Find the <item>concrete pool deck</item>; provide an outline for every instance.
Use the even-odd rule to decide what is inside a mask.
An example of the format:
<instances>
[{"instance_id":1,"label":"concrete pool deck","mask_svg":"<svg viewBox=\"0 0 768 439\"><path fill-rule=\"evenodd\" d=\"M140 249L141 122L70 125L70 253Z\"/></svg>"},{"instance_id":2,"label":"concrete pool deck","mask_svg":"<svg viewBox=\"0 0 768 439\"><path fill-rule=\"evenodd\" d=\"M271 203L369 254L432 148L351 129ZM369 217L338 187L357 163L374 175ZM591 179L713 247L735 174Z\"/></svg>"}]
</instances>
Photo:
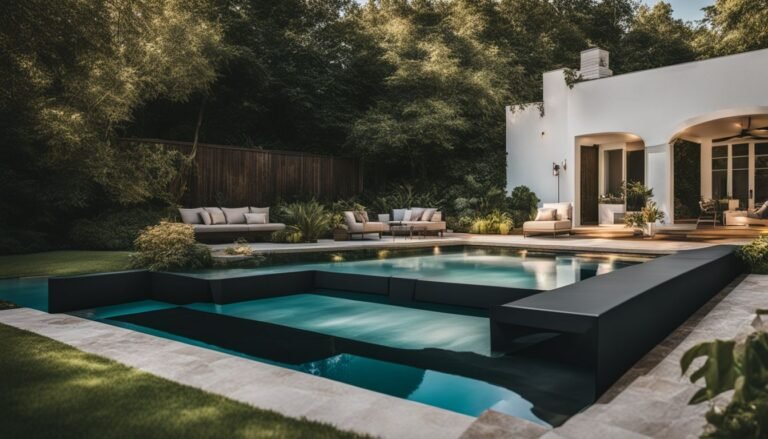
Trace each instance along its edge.
<instances>
[{"instance_id":1,"label":"concrete pool deck","mask_svg":"<svg viewBox=\"0 0 768 439\"><path fill-rule=\"evenodd\" d=\"M339 241L324 239L314 243L291 244L266 242L249 244L255 253L270 254L346 251L351 250L393 248L412 248L442 246L474 245L481 246L499 246L543 250L554 250L643 254L668 254L683 250L697 249L720 244L746 244L750 240L740 239L721 239L704 242L657 239L648 240L638 239L593 238L574 236L552 238L548 236L524 238L520 235L480 235L449 233L442 238L438 237L412 238L398 237L394 240L387 235L379 239L371 237L363 240ZM216 244L208 246L220 257L224 257L223 250L233 244Z\"/></svg>"},{"instance_id":2,"label":"concrete pool deck","mask_svg":"<svg viewBox=\"0 0 768 439\"><path fill-rule=\"evenodd\" d=\"M305 418L334 425L338 428L385 438L457 438L474 422L475 418L430 406L370 391L331 380L246 359L223 353L64 314L51 314L27 308L0 311L0 323L30 331L67 344L86 352L102 356L170 380L295 418Z\"/></svg>"}]
</instances>

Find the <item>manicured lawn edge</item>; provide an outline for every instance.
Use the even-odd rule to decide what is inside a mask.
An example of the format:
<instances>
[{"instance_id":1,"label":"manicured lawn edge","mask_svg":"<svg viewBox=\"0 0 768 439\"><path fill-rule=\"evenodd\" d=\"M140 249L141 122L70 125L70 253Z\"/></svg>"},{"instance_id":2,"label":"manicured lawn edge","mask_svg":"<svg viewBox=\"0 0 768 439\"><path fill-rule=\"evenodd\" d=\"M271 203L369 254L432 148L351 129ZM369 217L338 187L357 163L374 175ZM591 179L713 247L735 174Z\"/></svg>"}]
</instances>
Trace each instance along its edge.
<instances>
[{"instance_id":1,"label":"manicured lawn edge","mask_svg":"<svg viewBox=\"0 0 768 439\"><path fill-rule=\"evenodd\" d=\"M45 276L63 276L124 270L129 269L129 251L90 251L64 250L40 253L0 256L0 279L9 278Z\"/></svg>"},{"instance_id":2,"label":"manicured lawn edge","mask_svg":"<svg viewBox=\"0 0 768 439\"><path fill-rule=\"evenodd\" d=\"M169 438L173 437L196 438L224 437L231 438L357 438L365 436L338 430L332 426L302 419L291 418L167 380L102 357L86 353L54 340L0 323L0 396L0 423L5 437L66 437L89 438L120 437Z\"/></svg>"}]
</instances>

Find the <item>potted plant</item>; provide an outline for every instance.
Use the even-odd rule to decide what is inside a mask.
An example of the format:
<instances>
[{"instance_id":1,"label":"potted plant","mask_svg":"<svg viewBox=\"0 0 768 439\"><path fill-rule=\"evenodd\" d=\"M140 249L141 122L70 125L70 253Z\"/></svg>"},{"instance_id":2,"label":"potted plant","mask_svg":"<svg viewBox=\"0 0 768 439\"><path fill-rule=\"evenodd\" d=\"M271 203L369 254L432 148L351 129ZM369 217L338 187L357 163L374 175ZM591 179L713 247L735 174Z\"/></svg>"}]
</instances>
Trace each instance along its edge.
<instances>
[{"instance_id":1,"label":"potted plant","mask_svg":"<svg viewBox=\"0 0 768 439\"><path fill-rule=\"evenodd\" d=\"M662 223L665 216L664 212L660 210L655 202L650 199L643 208L638 212L630 212L625 217L625 225L628 227L637 228L641 229L644 237L654 238L656 232L656 223L661 221Z\"/></svg>"}]
</instances>

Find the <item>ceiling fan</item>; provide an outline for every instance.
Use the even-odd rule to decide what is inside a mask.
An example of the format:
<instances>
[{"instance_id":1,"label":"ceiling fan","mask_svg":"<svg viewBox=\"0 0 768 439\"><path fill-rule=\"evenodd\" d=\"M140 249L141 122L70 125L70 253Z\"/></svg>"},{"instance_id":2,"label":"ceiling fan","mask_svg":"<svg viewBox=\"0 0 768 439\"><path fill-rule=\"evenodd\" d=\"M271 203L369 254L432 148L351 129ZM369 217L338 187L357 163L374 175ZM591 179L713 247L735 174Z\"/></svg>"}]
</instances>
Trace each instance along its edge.
<instances>
[{"instance_id":1,"label":"ceiling fan","mask_svg":"<svg viewBox=\"0 0 768 439\"><path fill-rule=\"evenodd\" d=\"M742 128L738 134L724 138L714 139L713 140L714 143L722 142L734 139L741 138L768 139L768 126L757 128L751 128L752 122L752 118L751 116L746 119L746 128L743 118L741 124Z\"/></svg>"}]
</instances>

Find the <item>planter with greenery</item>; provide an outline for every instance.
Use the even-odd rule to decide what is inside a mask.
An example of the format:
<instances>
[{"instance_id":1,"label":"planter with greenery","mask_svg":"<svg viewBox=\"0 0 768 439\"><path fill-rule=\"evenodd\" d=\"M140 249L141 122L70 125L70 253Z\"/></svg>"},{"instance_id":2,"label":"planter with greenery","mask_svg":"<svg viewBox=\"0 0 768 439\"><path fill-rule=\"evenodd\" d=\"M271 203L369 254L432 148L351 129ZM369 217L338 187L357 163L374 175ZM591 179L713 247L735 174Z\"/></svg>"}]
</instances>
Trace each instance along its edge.
<instances>
[{"instance_id":1,"label":"planter with greenery","mask_svg":"<svg viewBox=\"0 0 768 439\"><path fill-rule=\"evenodd\" d=\"M616 214L622 214L626 212L625 196L620 193L612 194L614 193L609 193L600 196L598 202L598 216L600 225L610 225L615 224L615 220Z\"/></svg>"},{"instance_id":2,"label":"planter with greenery","mask_svg":"<svg viewBox=\"0 0 768 439\"><path fill-rule=\"evenodd\" d=\"M178 223L162 222L157 225L148 227L139 235L134 244L136 251L131 257L131 265L135 268L144 268L154 271L177 270L189 270L205 268L212 266L212 259L209 247L196 243L193 226L186 224Z\"/></svg>"},{"instance_id":3,"label":"planter with greenery","mask_svg":"<svg viewBox=\"0 0 768 439\"><path fill-rule=\"evenodd\" d=\"M332 217L329 211L321 204L315 200L304 202L296 202L288 204L282 207L281 215L287 225L286 231L291 238L286 242L297 242L316 243L319 238L327 233L331 227Z\"/></svg>"},{"instance_id":4,"label":"planter with greenery","mask_svg":"<svg viewBox=\"0 0 768 439\"><path fill-rule=\"evenodd\" d=\"M665 216L664 212L660 210L655 202L650 199L643 208L638 212L630 212L625 215L625 226L637 229L641 229L644 236L651 238L655 236L657 222L663 222Z\"/></svg>"}]
</instances>

